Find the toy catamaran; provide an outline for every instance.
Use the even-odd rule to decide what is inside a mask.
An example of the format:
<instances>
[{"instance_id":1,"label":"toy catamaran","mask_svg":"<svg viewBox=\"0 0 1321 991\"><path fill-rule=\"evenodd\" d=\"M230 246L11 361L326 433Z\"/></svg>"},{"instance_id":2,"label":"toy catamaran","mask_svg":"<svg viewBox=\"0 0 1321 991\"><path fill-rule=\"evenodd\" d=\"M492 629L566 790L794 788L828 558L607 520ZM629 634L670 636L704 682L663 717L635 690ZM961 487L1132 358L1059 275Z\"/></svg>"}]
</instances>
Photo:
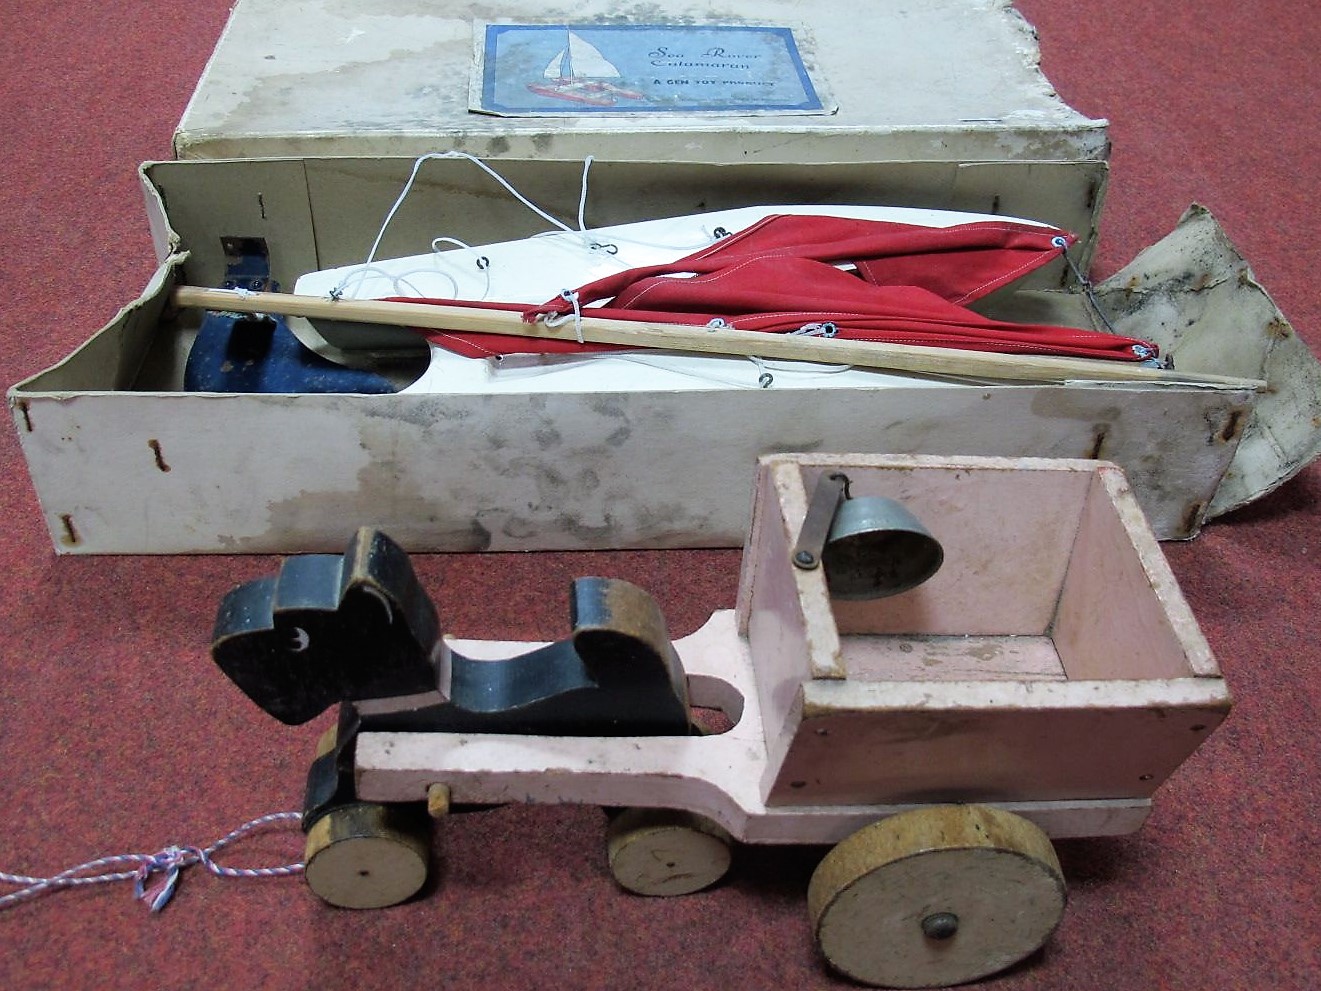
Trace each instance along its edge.
<instances>
[{"instance_id":1,"label":"toy catamaran","mask_svg":"<svg viewBox=\"0 0 1321 991\"><path fill-rule=\"evenodd\" d=\"M293 295L178 293L181 304L309 317L337 348L377 351L416 337L360 329L359 323L394 324L423 329L433 347L430 368L404 391L486 391L492 384L487 360L536 354L537 389L583 388L583 376L621 388L711 388L742 374L753 384L767 384L764 366L732 368L730 355L817 363L776 383L815 387L876 382L874 370L996 380L1172 380L1152 342L1099 329L1001 321L971 308L994 293L1063 256L1073 236L1048 225L977 214L861 206L771 206L747 208L588 230L567 230L519 240L314 272L299 279ZM590 358L588 362L547 362L548 355Z\"/></svg>"},{"instance_id":2,"label":"toy catamaran","mask_svg":"<svg viewBox=\"0 0 1321 991\"><path fill-rule=\"evenodd\" d=\"M544 70L542 81L528 84L528 90L538 95L594 106L607 107L616 105L620 98L634 100L643 99L643 94L608 81L621 78L621 72L594 46L573 31L568 31L565 46L553 57Z\"/></svg>"}]
</instances>

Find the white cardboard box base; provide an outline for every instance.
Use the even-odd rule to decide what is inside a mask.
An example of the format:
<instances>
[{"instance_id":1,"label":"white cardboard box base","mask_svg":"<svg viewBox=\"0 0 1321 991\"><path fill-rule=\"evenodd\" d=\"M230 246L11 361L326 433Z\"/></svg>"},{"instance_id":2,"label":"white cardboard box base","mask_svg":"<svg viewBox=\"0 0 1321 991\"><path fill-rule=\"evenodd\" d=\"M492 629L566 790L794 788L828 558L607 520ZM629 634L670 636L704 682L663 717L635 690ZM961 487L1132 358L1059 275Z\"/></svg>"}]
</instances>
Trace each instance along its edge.
<instances>
[{"instance_id":1,"label":"white cardboard box base","mask_svg":"<svg viewBox=\"0 0 1321 991\"><path fill-rule=\"evenodd\" d=\"M1193 210L1175 234L1101 288L1119 332L1156 338L1184 369L1271 380L1267 397L1240 389L1173 386L903 384L826 394L815 390L648 391L505 395L224 395L177 392L189 331L167 315L168 291L176 279L215 284L220 236L264 234L279 278L355 257L361 231L318 197L351 204L342 185L318 186L313 178L343 163L289 162L168 163L146 169L148 197L165 244L175 249L140 299L64 361L12 388L8 398L56 549L72 553L279 552L337 550L357 525L379 525L410 550L508 550L741 545L746 532L753 464L762 453L824 451L1106 458L1122 465L1158 536L1189 537L1207 517L1277 485L1317 454L1318 367L1208 214ZM392 232L407 247L430 243L435 199L424 195L401 210ZM1076 316L1081 306L1073 293L1028 292L1007 301L1030 315ZM373 194L399 188L381 177ZM383 163L392 176L407 163Z\"/></svg>"}]
</instances>

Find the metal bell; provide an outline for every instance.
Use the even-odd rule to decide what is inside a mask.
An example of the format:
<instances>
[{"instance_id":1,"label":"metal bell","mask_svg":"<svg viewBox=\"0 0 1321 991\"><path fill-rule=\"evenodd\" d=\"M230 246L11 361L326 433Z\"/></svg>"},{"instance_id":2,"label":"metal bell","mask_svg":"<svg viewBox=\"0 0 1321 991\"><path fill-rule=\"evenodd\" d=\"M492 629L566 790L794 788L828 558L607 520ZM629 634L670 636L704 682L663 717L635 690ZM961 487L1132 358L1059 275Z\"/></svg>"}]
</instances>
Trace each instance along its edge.
<instances>
[{"instance_id":1,"label":"metal bell","mask_svg":"<svg viewBox=\"0 0 1321 991\"><path fill-rule=\"evenodd\" d=\"M942 545L902 503L886 497L869 496L844 499L837 507L821 557L831 597L844 600L862 600L896 595L920 585L935 574L942 564L944 555Z\"/></svg>"}]
</instances>

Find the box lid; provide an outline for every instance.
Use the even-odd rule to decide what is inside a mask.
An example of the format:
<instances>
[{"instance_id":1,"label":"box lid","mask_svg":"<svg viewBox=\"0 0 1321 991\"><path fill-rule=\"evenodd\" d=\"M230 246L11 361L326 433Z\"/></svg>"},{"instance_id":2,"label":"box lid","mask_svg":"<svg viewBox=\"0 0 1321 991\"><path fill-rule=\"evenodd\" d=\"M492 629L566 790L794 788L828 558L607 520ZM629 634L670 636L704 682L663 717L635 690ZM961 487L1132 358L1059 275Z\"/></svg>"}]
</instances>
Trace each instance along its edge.
<instances>
[{"instance_id":1,"label":"box lid","mask_svg":"<svg viewBox=\"0 0 1321 991\"><path fill-rule=\"evenodd\" d=\"M263 157L289 155L401 156L452 148L491 158L579 159L587 155L612 161L783 162L956 161L1095 162L1107 156L1106 121L1087 118L1062 102L1039 69L1035 32L1005 0L920 0L902 5L875 5L854 16L792 0L671 1L662 7L590 0L563 7L527 0L422 5L409 0L240 0L174 136L179 158ZM485 24L644 25L772 26L790 29L804 71L822 98L823 112L732 115L728 112L586 113L567 107L563 116L496 116L471 110L469 87ZM702 61L659 59L656 71L703 73Z\"/></svg>"}]
</instances>

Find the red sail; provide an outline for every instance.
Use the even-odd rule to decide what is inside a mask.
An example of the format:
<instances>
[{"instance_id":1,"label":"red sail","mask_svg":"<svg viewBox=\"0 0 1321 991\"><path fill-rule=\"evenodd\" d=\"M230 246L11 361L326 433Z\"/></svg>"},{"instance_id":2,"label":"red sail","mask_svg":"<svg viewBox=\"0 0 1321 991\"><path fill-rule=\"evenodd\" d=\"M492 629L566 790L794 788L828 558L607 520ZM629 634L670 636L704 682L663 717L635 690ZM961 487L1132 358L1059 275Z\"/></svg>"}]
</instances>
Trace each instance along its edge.
<instances>
[{"instance_id":1,"label":"red sail","mask_svg":"<svg viewBox=\"0 0 1321 991\"><path fill-rule=\"evenodd\" d=\"M525 320L573 319L574 305L583 315L624 320L722 326L742 330L777 333L816 332L847 339L996 352L1135 360L1154 358L1158 349L1148 341L1091 330L993 320L965 306L1059 257L1073 237L1058 229L1005 221L987 221L942 228L827 216L773 215L692 255L665 264L629 269L571 290L541 305L434 300L441 303L520 311ZM517 353L582 353L611 350L612 346L487 334L436 332L427 334L438 345L467 356L484 357Z\"/></svg>"}]
</instances>

